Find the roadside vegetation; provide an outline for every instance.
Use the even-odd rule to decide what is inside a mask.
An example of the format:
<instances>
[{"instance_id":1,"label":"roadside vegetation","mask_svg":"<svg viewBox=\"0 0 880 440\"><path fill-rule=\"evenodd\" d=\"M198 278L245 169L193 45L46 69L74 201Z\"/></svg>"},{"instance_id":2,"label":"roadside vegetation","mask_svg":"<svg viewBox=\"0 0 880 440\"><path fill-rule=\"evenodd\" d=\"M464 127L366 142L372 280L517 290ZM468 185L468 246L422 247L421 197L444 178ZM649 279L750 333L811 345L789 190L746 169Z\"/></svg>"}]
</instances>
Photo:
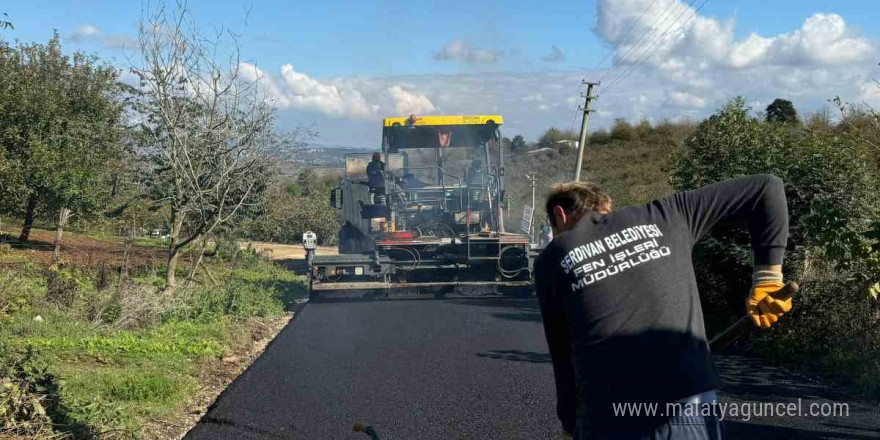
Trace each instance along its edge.
<instances>
[{"instance_id":1,"label":"roadside vegetation","mask_svg":"<svg viewBox=\"0 0 880 440\"><path fill-rule=\"evenodd\" d=\"M341 176L322 176L307 167L292 176L280 177L271 182L262 195L259 206L260 212L242 222L240 234L244 237L257 241L280 243L301 243L302 233L306 231L316 232L320 245L335 245L340 227L340 218L338 212L329 206L329 196L332 188L339 185Z\"/></svg>"},{"instance_id":2,"label":"roadside vegetation","mask_svg":"<svg viewBox=\"0 0 880 440\"><path fill-rule=\"evenodd\" d=\"M202 35L183 4L176 8L145 11L137 60L123 70L88 54L64 52L60 34L43 43L10 42L0 33L0 202L0 437L39 439L152 439L180 435L180 420L209 385L216 386L221 371L239 369L256 341L268 337L288 317L297 300L305 297L304 280L238 243L249 236L249 226L272 210L273 194L289 194L285 208L296 208L314 195L279 176L279 164L308 138L308 130L276 131L273 111L237 60L236 34L219 33L215 39ZM288 219L279 211L271 216L276 237ZM12 25L0 20L0 28L9 31ZM333 223L332 214L321 222Z\"/></svg>"},{"instance_id":3,"label":"roadside vegetation","mask_svg":"<svg viewBox=\"0 0 880 440\"><path fill-rule=\"evenodd\" d=\"M754 346L759 353L773 359L811 366L832 375L839 381L854 384L865 394L880 397L880 307L877 283L880 279L880 152L877 141L880 137L880 118L870 110L842 104L839 122L834 122L824 113L812 115L804 122L768 107L766 118L757 118L739 97L701 123L682 149L675 151L670 164L670 180L676 189L686 190L728 178L755 173L774 173L785 181L789 204L791 232L784 270L787 277L800 283L802 291L795 300L795 308L786 321L755 339ZM694 256L705 306L727 314L731 320L741 311L744 294L749 285L751 262L747 236L741 229L721 225L701 243Z\"/></svg>"},{"instance_id":4,"label":"roadside vegetation","mask_svg":"<svg viewBox=\"0 0 880 440\"><path fill-rule=\"evenodd\" d=\"M672 189L668 176L669 157L672 152L683 147L685 141L694 129L695 123L664 121L654 125L645 120L634 125L624 119L617 119L609 130L602 129L592 133L587 144L583 166L582 178L597 183L610 194L616 207L645 202L671 193ZM508 230L519 230L523 205L531 205L531 185L522 177L532 171L537 172L536 195L535 228L547 219L543 206L543 202L554 183L572 180L577 156L576 143L578 133L550 128L544 133L537 143L517 148L509 148L505 151L506 181L511 210ZM509 144L505 138L504 144Z\"/></svg>"},{"instance_id":5,"label":"roadside vegetation","mask_svg":"<svg viewBox=\"0 0 880 440\"><path fill-rule=\"evenodd\" d=\"M224 242L212 249L192 282L173 296L163 291L162 260L135 267L120 266L118 258L88 266L71 263L62 258L49 265L39 263L32 249L18 249L16 245L0 245L0 432L38 438L156 438L149 422L177 417L205 377L225 358L237 356L262 335L261 327L284 316L306 293L302 278L234 242ZM119 242L91 240L106 250L121 250ZM135 245L130 252L152 254L153 250ZM191 263L199 253L193 249L183 261Z\"/></svg>"}]
</instances>

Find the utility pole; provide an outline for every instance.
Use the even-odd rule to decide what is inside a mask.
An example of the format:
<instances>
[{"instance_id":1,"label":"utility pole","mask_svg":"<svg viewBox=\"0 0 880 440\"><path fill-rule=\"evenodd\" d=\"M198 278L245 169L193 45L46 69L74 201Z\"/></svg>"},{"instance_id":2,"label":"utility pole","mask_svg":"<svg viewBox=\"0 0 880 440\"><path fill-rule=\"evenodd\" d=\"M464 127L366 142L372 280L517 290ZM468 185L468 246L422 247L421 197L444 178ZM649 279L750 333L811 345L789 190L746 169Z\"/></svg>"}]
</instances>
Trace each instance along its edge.
<instances>
[{"instance_id":1,"label":"utility pole","mask_svg":"<svg viewBox=\"0 0 880 440\"><path fill-rule=\"evenodd\" d=\"M532 190L532 202L531 200L532 215L529 220L529 228L528 232L531 240L534 230L532 227L534 216L534 212L536 200L536 194L537 172L535 171L527 173L526 178L530 181Z\"/></svg>"},{"instance_id":2,"label":"utility pole","mask_svg":"<svg viewBox=\"0 0 880 440\"><path fill-rule=\"evenodd\" d=\"M583 111L583 116L578 147L578 152L577 163L575 173L575 180L576 182L580 181L580 176L583 163L583 158L587 136L587 129L590 113L592 112L591 107L592 101L597 98L597 97L592 94L593 88L599 85L601 83L592 83L582 79L582 83L588 85L586 95L582 96L585 98L585 106L578 108Z\"/></svg>"}]
</instances>

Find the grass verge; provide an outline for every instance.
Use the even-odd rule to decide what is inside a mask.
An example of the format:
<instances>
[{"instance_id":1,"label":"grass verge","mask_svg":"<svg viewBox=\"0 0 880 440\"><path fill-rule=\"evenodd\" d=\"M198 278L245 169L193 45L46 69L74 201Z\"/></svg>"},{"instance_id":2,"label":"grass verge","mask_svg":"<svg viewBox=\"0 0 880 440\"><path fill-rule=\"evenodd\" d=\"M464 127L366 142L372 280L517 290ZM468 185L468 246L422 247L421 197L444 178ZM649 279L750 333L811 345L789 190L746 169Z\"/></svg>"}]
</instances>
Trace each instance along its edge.
<instances>
[{"instance_id":1,"label":"grass verge","mask_svg":"<svg viewBox=\"0 0 880 440\"><path fill-rule=\"evenodd\" d=\"M15 254L19 263L0 267L0 383L0 434L16 435L20 438L123 439L162 438L148 428L152 421L176 417L193 397L206 368L215 368L227 358L237 359L255 341L265 336L264 324L284 316L296 299L306 296L303 279L257 255L239 250L212 258L190 286L171 295L158 291L158 277L150 274L104 282L97 278L106 276L75 267L61 266L46 267L28 262L26 254Z\"/></svg>"}]
</instances>

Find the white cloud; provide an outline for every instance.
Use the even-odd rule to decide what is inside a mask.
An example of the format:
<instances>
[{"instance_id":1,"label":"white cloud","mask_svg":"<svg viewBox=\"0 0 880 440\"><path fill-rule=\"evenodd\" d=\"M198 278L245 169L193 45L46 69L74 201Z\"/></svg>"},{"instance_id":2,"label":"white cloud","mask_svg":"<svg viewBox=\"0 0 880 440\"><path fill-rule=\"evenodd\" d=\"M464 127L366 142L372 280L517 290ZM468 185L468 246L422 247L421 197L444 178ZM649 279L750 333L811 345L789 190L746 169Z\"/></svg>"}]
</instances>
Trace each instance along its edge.
<instances>
[{"instance_id":1,"label":"white cloud","mask_svg":"<svg viewBox=\"0 0 880 440\"><path fill-rule=\"evenodd\" d=\"M561 49L553 45L549 54L541 58L544 62L560 62L565 60L565 56Z\"/></svg>"},{"instance_id":2,"label":"white cloud","mask_svg":"<svg viewBox=\"0 0 880 440\"><path fill-rule=\"evenodd\" d=\"M735 20L704 16L680 0L597 0L597 20L593 29L598 36L611 45L614 57L613 68L600 76L603 83L597 91L603 98L596 105L613 107L616 115L632 118L654 115L671 118L682 115L700 119L736 95L743 95L752 102L770 102L776 98L790 99L802 113L818 108L838 94L851 101L878 102L880 89L871 89L871 79L880 76L874 67L875 56L880 50L880 42L860 35L848 28L844 18L835 13L814 13L795 29L773 35L754 33L739 38ZM630 108L623 108L621 101L628 104Z\"/></svg>"},{"instance_id":3,"label":"white cloud","mask_svg":"<svg viewBox=\"0 0 880 440\"><path fill-rule=\"evenodd\" d=\"M639 95L637 96L633 96L629 98L630 102L643 105L649 103L650 101L648 97L644 95Z\"/></svg>"},{"instance_id":4,"label":"white cloud","mask_svg":"<svg viewBox=\"0 0 880 440\"><path fill-rule=\"evenodd\" d=\"M101 33L95 26L91 25L80 25L72 32L71 36L71 40L77 41L88 38L97 36Z\"/></svg>"},{"instance_id":5,"label":"white cloud","mask_svg":"<svg viewBox=\"0 0 880 440\"><path fill-rule=\"evenodd\" d=\"M295 71L291 64L284 64L281 69L281 76L286 92L285 96L293 107L315 109L333 115L369 116L378 110L377 106L368 104L361 91L344 83L338 85L326 84L314 79L303 73Z\"/></svg>"},{"instance_id":6,"label":"white cloud","mask_svg":"<svg viewBox=\"0 0 880 440\"><path fill-rule=\"evenodd\" d=\"M477 48L472 48L468 42L464 40L453 40L448 43L440 50L434 54L434 59L442 61L451 61L455 60L469 64L491 64L495 63L503 56L503 52Z\"/></svg>"},{"instance_id":7,"label":"white cloud","mask_svg":"<svg viewBox=\"0 0 880 440\"><path fill-rule=\"evenodd\" d=\"M394 108L397 114L401 115L412 114L427 114L432 113L435 109L434 105L427 96L411 92L404 89L399 85L394 85L387 89L394 103Z\"/></svg>"},{"instance_id":8,"label":"white cloud","mask_svg":"<svg viewBox=\"0 0 880 440\"><path fill-rule=\"evenodd\" d=\"M738 41L735 36L735 23L731 20L724 22L697 14L696 10L679 0L599 0L595 32L615 48L616 63L629 64L647 58L646 64L669 70L690 69L709 70L720 67L741 69L755 66L784 65L788 66L829 65L866 61L880 49L879 44L849 32L842 16L831 13L817 13L808 18L799 29L775 36L762 36L754 33ZM645 17L638 22L639 15L646 10ZM626 33L635 23L639 23L631 32Z\"/></svg>"},{"instance_id":9,"label":"white cloud","mask_svg":"<svg viewBox=\"0 0 880 440\"><path fill-rule=\"evenodd\" d=\"M430 98L424 94L415 91L404 83L392 83L385 79L370 79L344 78L328 80L318 80L294 69L293 64L282 65L280 76L274 77L252 64L242 63L240 67L243 80L251 81L257 80L259 88L265 99L271 102L280 110L293 109L311 111L336 117L370 118L391 114L427 114L436 110Z\"/></svg>"},{"instance_id":10,"label":"white cloud","mask_svg":"<svg viewBox=\"0 0 880 440\"><path fill-rule=\"evenodd\" d=\"M679 106L698 109L702 108L706 106L706 100L702 98L687 92L677 91L671 93L669 97L672 102Z\"/></svg>"},{"instance_id":11,"label":"white cloud","mask_svg":"<svg viewBox=\"0 0 880 440\"><path fill-rule=\"evenodd\" d=\"M875 107L880 106L880 82L874 81L866 81L859 87L861 92L859 99L864 102Z\"/></svg>"},{"instance_id":12,"label":"white cloud","mask_svg":"<svg viewBox=\"0 0 880 440\"><path fill-rule=\"evenodd\" d=\"M880 79L880 72L866 48L878 54L878 42L851 33L842 17L832 14L815 14L795 29L773 35L757 34L738 37L735 21L697 15L684 27L685 20L693 11L678 0L659 0L630 36L623 37L652 0L599 0L595 32L611 45L617 59L637 60L647 44L638 38L669 4L674 15L664 23L661 17L655 26L662 31L683 11L679 26L671 26L666 40L651 60L633 71L620 86L607 87L623 68L607 76L596 92L600 98L592 106L597 112L589 124L591 130L607 127L616 118L662 120L701 120L739 94L744 96L757 112L778 97L791 100L801 115L826 106L828 99L838 95L848 102L867 102L880 108L880 87L872 79ZM478 74L397 76L393 77L317 79L295 71L293 84L285 77L276 74L260 84L266 96L273 96L281 109L297 110L280 113L306 123L314 121L323 142L358 145L381 138L378 121L381 116L415 114L487 114L499 112L505 117L503 135L510 137L520 134L533 141L550 126L578 129L581 115L575 109L584 102L575 94L584 72L545 71L516 73L484 72ZM471 64L497 59L490 50L474 49L462 42L448 45L434 56ZM339 118L345 118L346 130L338 130Z\"/></svg>"},{"instance_id":13,"label":"white cloud","mask_svg":"<svg viewBox=\"0 0 880 440\"><path fill-rule=\"evenodd\" d=\"M76 43L96 43L101 45L108 49L115 50L123 49L132 50L139 48L139 43L135 38L125 34L106 34L101 31L95 25L86 24L77 26L68 37L69 41Z\"/></svg>"}]
</instances>

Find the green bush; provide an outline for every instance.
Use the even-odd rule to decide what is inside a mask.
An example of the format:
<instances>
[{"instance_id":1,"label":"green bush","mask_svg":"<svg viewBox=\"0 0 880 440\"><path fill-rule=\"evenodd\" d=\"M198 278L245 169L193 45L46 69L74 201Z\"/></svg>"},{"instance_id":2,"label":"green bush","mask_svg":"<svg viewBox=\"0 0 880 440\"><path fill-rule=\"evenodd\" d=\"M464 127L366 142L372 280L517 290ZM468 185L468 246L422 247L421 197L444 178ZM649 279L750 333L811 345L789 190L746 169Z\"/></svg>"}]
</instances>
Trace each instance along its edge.
<instances>
[{"instance_id":1,"label":"green bush","mask_svg":"<svg viewBox=\"0 0 880 440\"><path fill-rule=\"evenodd\" d=\"M868 168L862 148L856 141L830 133L791 129L783 125L764 123L750 116L742 98L738 98L701 124L683 149L677 151L673 159L670 181L677 190L688 190L730 178L757 173L772 173L784 180L789 204L792 246L819 252L844 269L865 263L872 257L872 239L867 235L880 212L877 181ZM748 242L744 232L723 229L713 237L723 236L722 242L747 250Z\"/></svg>"},{"instance_id":2,"label":"green bush","mask_svg":"<svg viewBox=\"0 0 880 440\"><path fill-rule=\"evenodd\" d=\"M619 118L614 121L611 131L611 137L613 140L625 142L635 140L638 136L636 130L626 119Z\"/></svg>"},{"instance_id":3,"label":"green bush","mask_svg":"<svg viewBox=\"0 0 880 440\"><path fill-rule=\"evenodd\" d=\"M750 116L742 98L737 98L699 125L684 147L673 155L670 179L676 190L688 190L726 179L758 173L773 173L784 180L789 205L790 237L784 270L788 277L799 281L803 290L795 302L795 308L784 324L774 328L768 340L759 340L757 346L784 358L810 362L868 386L867 378L880 374L876 359L880 358L880 306L868 294L870 286L878 280L878 236L874 235L880 218L880 185L867 157L864 144L835 130L825 131L764 122ZM742 313L743 302L750 283L751 255L747 233L736 226L720 225L697 246L694 253L704 306L711 311L737 315Z\"/></svg>"},{"instance_id":4,"label":"green bush","mask_svg":"<svg viewBox=\"0 0 880 440\"><path fill-rule=\"evenodd\" d=\"M41 275L41 269L33 264L26 264L14 268L0 271L0 319L4 316L19 313L29 313L42 305L46 295L47 286L45 280Z\"/></svg>"},{"instance_id":5,"label":"green bush","mask_svg":"<svg viewBox=\"0 0 880 440\"><path fill-rule=\"evenodd\" d=\"M244 281L231 281L224 286L215 288L207 287L195 289L190 295L186 312L192 318L229 315L241 317L252 316L269 316L282 314L285 310L278 291L272 286L256 284Z\"/></svg>"},{"instance_id":6,"label":"green bush","mask_svg":"<svg viewBox=\"0 0 880 440\"><path fill-rule=\"evenodd\" d=\"M49 415L57 401L58 382L54 375L49 373L45 364L38 361L31 349L19 350L15 349L4 341L0 341L0 432L6 431L14 434L32 435L51 431L52 423Z\"/></svg>"},{"instance_id":7,"label":"green bush","mask_svg":"<svg viewBox=\"0 0 880 440\"><path fill-rule=\"evenodd\" d=\"M59 306L67 308L72 308L79 299L84 291L90 291L94 290L94 285L88 275L80 268L67 265L68 264L60 263L50 267L45 271L45 275L47 286L46 296L47 300Z\"/></svg>"},{"instance_id":8,"label":"green bush","mask_svg":"<svg viewBox=\"0 0 880 440\"><path fill-rule=\"evenodd\" d=\"M634 127L634 131L637 138L642 139L647 139L654 134L654 130L650 122L643 119L638 125Z\"/></svg>"},{"instance_id":9,"label":"green bush","mask_svg":"<svg viewBox=\"0 0 880 440\"><path fill-rule=\"evenodd\" d=\"M609 132L605 129L601 129L594 132L590 135L589 141L589 145L599 146L606 145L611 142L612 138Z\"/></svg>"},{"instance_id":10,"label":"green bush","mask_svg":"<svg viewBox=\"0 0 880 440\"><path fill-rule=\"evenodd\" d=\"M279 179L271 183L261 196L260 212L250 216L242 222L239 236L254 240L281 243L300 243L303 232L310 230L317 234L319 242L323 245L331 245L335 243L341 225L338 211L329 206L330 189L340 184L340 178L320 177L310 170L305 170L296 178Z\"/></svg>"}]
</instances>

